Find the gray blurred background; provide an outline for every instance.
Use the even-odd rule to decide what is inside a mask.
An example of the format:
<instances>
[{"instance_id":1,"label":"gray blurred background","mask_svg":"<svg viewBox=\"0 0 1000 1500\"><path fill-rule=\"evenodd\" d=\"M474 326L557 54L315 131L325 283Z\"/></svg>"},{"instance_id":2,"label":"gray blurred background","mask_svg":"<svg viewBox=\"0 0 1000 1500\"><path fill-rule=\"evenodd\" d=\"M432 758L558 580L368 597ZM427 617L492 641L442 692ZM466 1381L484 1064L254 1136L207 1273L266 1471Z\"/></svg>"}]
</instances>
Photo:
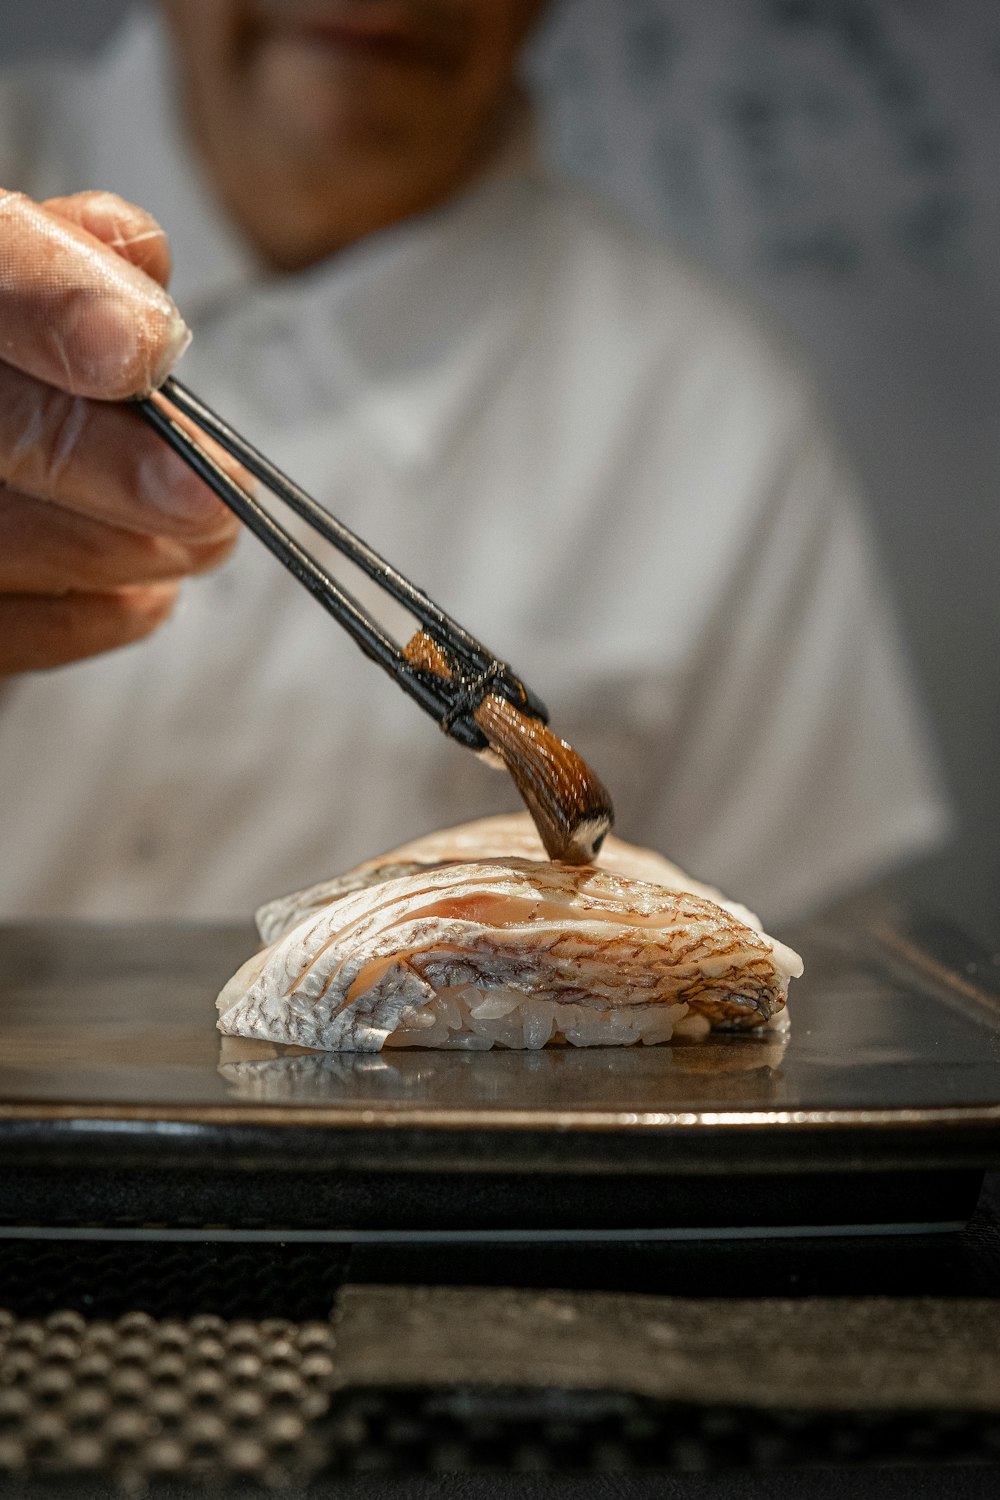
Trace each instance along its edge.
<instances>
[{"instance_id":1,"label":"gray blurred background","mask_svg":"<svg viewBox=\"0 0 1000 1500\"><path fill-rule=\"evenodd\" d=\"M915 892L1000 951L1000 588L1000 12L994 0L581 0L567 0L554 11L529 65L541 97L548 159L751 292L786 325L819 372L844 442L863 480L883 560L935 730L959 820L955 844L906 879ZM89 51L102 43L129 0L5 0L0 10L0 66L48 51Z\"/></svg>"}]
</instances>

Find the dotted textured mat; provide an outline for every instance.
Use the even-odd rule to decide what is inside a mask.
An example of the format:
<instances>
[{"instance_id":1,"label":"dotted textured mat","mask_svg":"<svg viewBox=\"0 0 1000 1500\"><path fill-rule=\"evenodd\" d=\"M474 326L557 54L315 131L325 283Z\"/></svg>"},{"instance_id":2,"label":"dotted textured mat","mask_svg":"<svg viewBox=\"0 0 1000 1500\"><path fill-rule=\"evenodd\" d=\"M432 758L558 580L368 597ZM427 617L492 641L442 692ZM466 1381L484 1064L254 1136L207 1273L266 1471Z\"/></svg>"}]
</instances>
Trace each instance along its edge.
<instances>
[{"instance_id":1,"label":"dotted textured mat","mask_svg":"<svg viewBox=\"0 0 1000 1500\"><path fill-rule=\"evenodd\" d=\"M329 1466L338 1473L440 1474L470 1472L521 1474L696 1472L800 1466L922 1464L1000 1464L1000 1421L984 1422L981 1415L965 1413L831 1413L751 1411L745 1407L656 1401L617 1391L570 1392L565 1389L457 1385L429 1391L405 1387L344 1392L333 1399L327 1423Z\"/></svg>"},{"instance_id":2,"label":"dotted textured mat","mask_svg":"<svg viewBox=\"0 0 1000 1500\"><path fill-rule=\"evenodd\" d=\"M995 1464L1000 1462L1000 1419L967 1412L837 1413L756 1411L736 1406L657 1401L626 1392L476 1385L339 1389L334 1332L328 1323L230 1320L204 1315L188 1320L157 1320L136 1312L111 1323L63 1311L43 1320L16 1320L0 1313L0 1474L37 1479L108 1477L130 1492L162 1479L284 1488L322 1474L380 1474L704 1471L798 1465L925 1463Z\"/></svg>"},{"instance_id":3,"label":"dotted textured mat","mask_svg":"<svg viewBox=\"0 0 1000 1500\"><path fill-rule=\"evenodd\" d=\"M991 1306L967 1301L858 1299L684 1299L595 1293L345 1285L329 1318L160 1315L134 1310L113 1318L64 1309L33 1317L0 1311L0 1476L60 1485L90 1477L110 1480L133 1494L149 1485L288 1488L338 1475L470 1473L636 1473L827 1465L1000 1464L1000 1405L980 1355L994 1345ZM939 1351L944 1367L931 1380L885 1386L886 1362L897 1355L920 1375L929 1350ZM867 1367L857 1354L857 1329L864 1326L880 1389L849 1391L843 1375ZM218 1261L219 1283L233 1300L262 1293L260 1280L235 1290L231 1275L256 1248ZM178 1301L172 1250L164 1250L167 1301ZM102 1288L101 1302L136 1292L134 1260L132 1285ZM948 1370L965 1372L948 1407Z\"/></svg>"},{"instance_id":4,"label":"dotted textured mat","mask_svg":"<svg viewBox=\"0 0 1000 1500\"><path fill-rule=\"evenodd\" d=\"M156 1475L217 1477L250 1475L267 1485L279 1485L319 1469L325 1456L314 1423L326 1412L336 1376L333 1331L328 1323L232 1320L206 1314L189 1319L156 1319L137 1311L115 1321L87 1320L77 1312L62 1311L41 1320L19 1319L0 1311L0 1471L43 1476L104 1473L130 1488Z\"/></svg>"}]
</instances>

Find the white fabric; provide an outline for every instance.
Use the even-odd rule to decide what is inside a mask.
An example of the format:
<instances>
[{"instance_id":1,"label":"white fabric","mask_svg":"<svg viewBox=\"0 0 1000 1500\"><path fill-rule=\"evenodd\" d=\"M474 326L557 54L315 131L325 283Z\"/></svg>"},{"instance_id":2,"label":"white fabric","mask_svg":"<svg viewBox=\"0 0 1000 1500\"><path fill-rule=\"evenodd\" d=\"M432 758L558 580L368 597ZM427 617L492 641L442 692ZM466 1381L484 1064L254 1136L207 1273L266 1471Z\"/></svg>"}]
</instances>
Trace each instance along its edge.
<instances>
[{"instance_id":1,"label":"white fabric","mask_svg":"<svg viewBox=\"0 0 1000 1500\"><path fill-rule=\"evenodd\" d=\"M516 668L549 703L555 725L610 783L622 836L651 845L780 923L938 839L947 822L861 518L800 371L757 318L705 280L571 192L528 172L495 174L447 208L377 236L301 276L266 280L220 219L176 122L158 28L143 20L89 71L37 73L0 97L0 180L40 196L88 187L113 188L157 213L176 248L175 294L195 333L182 378ZM250 536L219 575L188 583L179 613L154 640L104 658L10 683L0 705L0 912L7 914L246 916L262 899L312 882L430 828L518 805L509 781L451 743L369 662Z\"/></svg>"}]
</instances>

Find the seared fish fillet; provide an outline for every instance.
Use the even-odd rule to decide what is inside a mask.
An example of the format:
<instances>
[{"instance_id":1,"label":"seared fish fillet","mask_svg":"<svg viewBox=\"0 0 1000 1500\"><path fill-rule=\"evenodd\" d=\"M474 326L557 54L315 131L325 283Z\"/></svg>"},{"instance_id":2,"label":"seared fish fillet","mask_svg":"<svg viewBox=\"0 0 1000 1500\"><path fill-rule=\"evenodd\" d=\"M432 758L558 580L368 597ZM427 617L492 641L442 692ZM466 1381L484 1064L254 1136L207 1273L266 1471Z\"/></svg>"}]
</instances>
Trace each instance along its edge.
<instances>
[{"instance_id":1,"label":"seared fish fillet","mask_svg":"<svg viewBox=\"0 0 1000 1500\"><path fill-rule=\"evenodd\" d=\"M218 997L219 1029L224 1033L324 1049L375 1052L386 1046L538 1048L552 1041L583 1045L652 1043L715 1026L742 1028L762 1026L784 1008L788 981L803 971L798 955L763 934L752 914L691 881L659 856L609 837L596 868L548 863L527 817L485 819L418 840L322 885L269 904L257 914L265 947L240 969Z\"/></svg>"}]
</instances>

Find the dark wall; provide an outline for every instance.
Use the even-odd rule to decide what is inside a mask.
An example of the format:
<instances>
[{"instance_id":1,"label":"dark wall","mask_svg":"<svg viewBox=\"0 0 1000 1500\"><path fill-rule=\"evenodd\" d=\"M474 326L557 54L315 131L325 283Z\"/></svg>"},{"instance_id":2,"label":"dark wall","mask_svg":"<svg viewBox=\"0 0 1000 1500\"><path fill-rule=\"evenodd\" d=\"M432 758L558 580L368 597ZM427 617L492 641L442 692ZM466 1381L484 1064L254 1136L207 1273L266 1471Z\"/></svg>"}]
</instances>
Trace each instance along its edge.
<instances>
[{"instance_id":1,"label":"dark wall","mask_svg":"<svg viewBox=\"0 0 1000 1500\"><path fill-rule=\"evenodd\" d=\"M56 48L63 51L76 52L90 50L105 37L129 6L128 0L41 0L6 0L0 10L0 64Z\"/></svg>"}]
</instances>

